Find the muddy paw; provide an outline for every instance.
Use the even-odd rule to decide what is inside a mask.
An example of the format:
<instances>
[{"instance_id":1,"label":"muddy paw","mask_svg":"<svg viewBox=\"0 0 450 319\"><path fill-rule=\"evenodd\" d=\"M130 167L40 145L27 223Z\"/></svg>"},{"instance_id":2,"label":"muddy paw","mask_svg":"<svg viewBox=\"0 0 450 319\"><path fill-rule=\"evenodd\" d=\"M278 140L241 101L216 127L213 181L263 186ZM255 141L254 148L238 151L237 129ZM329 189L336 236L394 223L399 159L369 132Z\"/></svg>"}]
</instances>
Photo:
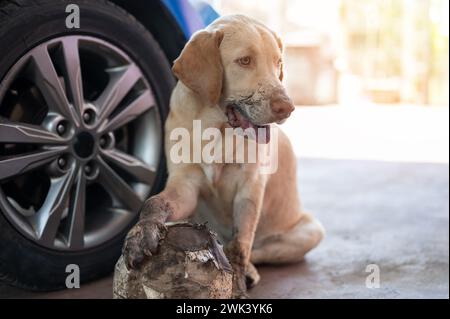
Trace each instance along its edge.
<instances>
[{"instance_id":1,"label":"muddy paw","mask_svg":"<svg viewBox=\"0 0 450 319\"><path fill-rule=\"evenodd\" d=\"M248 298L247 291L245 274L244 267L235 265L233 265L233 272L234 270L233 279L233 289L232 298L237 299L244 299Z\"/></svg>"},{"instance_id":2,"label":"muddy paw","mask_svg":"<svg viewBox=\"0 0 450 319\"><path fill-rule=\"evenodd\" d=\"M162 224L149 219L143 219L138 222L130 231L126 237L122 252L126 264L128 269L136 269L143 262L145 258L153 255L157 253L159 242L166 234L166 227Z\"/></svg>"}]
</instances>

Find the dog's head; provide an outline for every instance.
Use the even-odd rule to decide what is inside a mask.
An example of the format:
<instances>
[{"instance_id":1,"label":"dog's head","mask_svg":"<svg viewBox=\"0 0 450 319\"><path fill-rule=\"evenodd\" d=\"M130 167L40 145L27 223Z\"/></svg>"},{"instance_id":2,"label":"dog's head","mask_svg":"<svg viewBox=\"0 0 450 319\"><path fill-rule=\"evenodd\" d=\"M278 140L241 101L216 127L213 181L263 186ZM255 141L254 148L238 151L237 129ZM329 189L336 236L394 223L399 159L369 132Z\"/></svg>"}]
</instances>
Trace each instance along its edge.
<instances>
[{"instance_id":1,"label":"dog's head","mask_svg":"<svg viewBox=\"0 0 450 319\"><path fill-rule=\"evenodd\" d=\"M287 95L281 81L283 77L282 44L276 34L260 23L250 18L239 15L221 17L206 29L196 33L184 48L179 58L174 62L173 71L181 82L199 95L205 103L213 106L218 105L222 108L228 117L228 122L232 127L251 128L268 128L268 124L276 122L280 123L289 117L294 108L292 101Z\"/></svg>"}]
</instances>

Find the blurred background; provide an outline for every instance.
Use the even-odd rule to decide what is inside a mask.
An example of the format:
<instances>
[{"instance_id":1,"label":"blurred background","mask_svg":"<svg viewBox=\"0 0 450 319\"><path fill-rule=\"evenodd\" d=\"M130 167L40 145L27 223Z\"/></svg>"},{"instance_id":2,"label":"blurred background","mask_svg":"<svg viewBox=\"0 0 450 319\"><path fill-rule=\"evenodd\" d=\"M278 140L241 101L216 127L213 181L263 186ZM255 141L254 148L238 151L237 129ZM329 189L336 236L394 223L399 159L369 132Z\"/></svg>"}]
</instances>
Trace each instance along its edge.
<instances>
[{"instance_id":1,"label":"blurred background","mask_svg":"<svg viewBox=\"0 0 450 319\"><path fill-rule=\"evenodd\" d=\"M354 102L358 99L384 104L403 103L434 105L448 105L448 76L449 2L445 0L318 0L313 2L305 0L248 0L244 1L232 0L215 0L211 1L221 14L242 13L251 16L265 23L284 39L287 71L286 84L295 102L300 105L317 105Z\"/></svg>"},{"instance_id":2,"label":"blurred background","mask_svg":"<svg viewBox=\"0 0 450 319\"><path fill-rule=\"evenodd\" d=\"M300 0L210 0L211 4L222 14L242 13L251 16L265 23L282 37L285 47L285 84L296 105L303 107L294 118L299 118L292 127L304 139L301 147L295 148L299 155L318 157L357 158L448 163L449 50L449 0L318 0L314 1ZM288 123L285 130L291 129Z\"/></svg>"},{"instance_id":3,"label":"blurred background","mask_svg":"<svg viewBox=\"0 0 450 319\"><path fill-rule=\"evenodd\" d=\"M215 0L210 2L222 15L237 13L248 15L262 21L281 36L285 44L284 84L298 108L281 128L289 135L298 159L298 184L305 209L315 214L324 225L328 233L325 241L311 253L303 265L283 268L261 268L263 282L253 290L253 297L264 296L267 291L280 298L449 298L449 2L444 0ZM382 282L379 289L369 289L365 286L366 268L370 264L379 265Z\"/></svg>"}]
</instances>

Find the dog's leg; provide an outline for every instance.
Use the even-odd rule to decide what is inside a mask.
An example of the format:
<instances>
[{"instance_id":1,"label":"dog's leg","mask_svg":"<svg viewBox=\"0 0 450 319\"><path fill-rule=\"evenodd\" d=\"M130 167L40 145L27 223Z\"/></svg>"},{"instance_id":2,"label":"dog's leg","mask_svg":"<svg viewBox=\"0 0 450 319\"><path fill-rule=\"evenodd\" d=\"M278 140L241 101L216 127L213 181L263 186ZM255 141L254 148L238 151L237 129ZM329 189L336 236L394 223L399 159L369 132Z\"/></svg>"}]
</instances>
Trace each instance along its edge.
<instances>
[{"instance_id":1,"label":"dog's leg","mask_svg":"<svg viewBox=\"0 0 450 319\"><path fill-rule=\"evenodd\" d=\"M312 216L308 214L304 214L297 224L290 230L284 233L270 236L255 243L251 255L251 262L255 264L260 264L264 263L273 264L291 263L300 261L304 258L305 254L318 245L324 236L324 229L320 222Z\"/></svg>"},{"instance_id":2,"label":"dog's leg","mask_svg":"<svg viewBox=\"0 0 450 319\"><path fill-rule=\"evenodd\" d=\"M233 217L233 238L226 248L227 255L233 267L234 273L234 277L233 294L235 298L245 298L247 289L246 284L246 275L251 272L253 279L257 281L259 277L255 268L250 268L250 256L256 229L259 219L264 191L263 186L253 182L251 185L244 185L239 188L238 194L234 200Z\"/></svg>"},{"instance_id":3,"label":"dog's leg","mask_svg":"<svg viewBox=\"0 0 450 319\"><path fill-rule=\"evenodd\" d=\"M129 269L138 267L140 263L144 260L145 256L150 256L155 253L158 247L159 240L165 235L165 228L164 223L169 220L175 221L185 219L191 215L197 204L199 189L203 175L200 169L193 167L186 167L183 169L178 169L175 174L170 175L165 189L160 193L146 200L140 212L140 219L127 235L123 249L123 254L127 265Z\"/></svg>"}]
</instances>

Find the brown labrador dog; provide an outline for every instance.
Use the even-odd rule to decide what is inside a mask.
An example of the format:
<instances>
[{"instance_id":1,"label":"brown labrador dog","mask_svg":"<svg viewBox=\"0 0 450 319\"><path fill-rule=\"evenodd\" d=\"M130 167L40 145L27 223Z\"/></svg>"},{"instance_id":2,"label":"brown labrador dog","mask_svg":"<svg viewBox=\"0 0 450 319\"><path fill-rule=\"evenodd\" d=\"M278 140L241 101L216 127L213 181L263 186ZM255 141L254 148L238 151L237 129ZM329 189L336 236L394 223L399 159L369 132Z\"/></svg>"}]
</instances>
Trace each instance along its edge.
<instances>
[{"instance_id":1,"label":"brown labrador dog","mask_svg":"<svg viewBox=\"0 0 450 319\"><path fill-rule=\"evenodd\" d=\"M165 125L166 133L165 146L169 175L166 187L161 193L148 199L141 210L140 220L128 234L123 251L128 267L137 267L145 257L157 252L158 241L164 232L166 221L176 221L194 217L207 221L226 243L225 249L235 272L233 289L235 297L245 297L247 287L258 283L259 276L253 264L267 263L278 264L300 261L308 251L317 246L325 234L323 228L315 218L302 210L296 185L296 160L289 141L281 131L273 137L270 132L289 117L294 107L282 84L282 43L275 33L257 21L241 15L221 17L205 29L196 33L186 45L179 58L174 62L173 71L179 80L172 94L169 116ZM250 142L266 148L277 142L277 153L270 155L277 158L277 169L270 174L262 174L260 160L250 163L219 162L180 162L174 160L172 150L178 141L172 139L173 132L181 128L194 139L194 120L201 120L202 132L215 127L223 136L222 142L228 138L223 134L226 128L263 129L265 133L246 138L247 148ZM236 148L223 148L224 156L230 155L235 160Z\"/></svg>"}]
</instances>

